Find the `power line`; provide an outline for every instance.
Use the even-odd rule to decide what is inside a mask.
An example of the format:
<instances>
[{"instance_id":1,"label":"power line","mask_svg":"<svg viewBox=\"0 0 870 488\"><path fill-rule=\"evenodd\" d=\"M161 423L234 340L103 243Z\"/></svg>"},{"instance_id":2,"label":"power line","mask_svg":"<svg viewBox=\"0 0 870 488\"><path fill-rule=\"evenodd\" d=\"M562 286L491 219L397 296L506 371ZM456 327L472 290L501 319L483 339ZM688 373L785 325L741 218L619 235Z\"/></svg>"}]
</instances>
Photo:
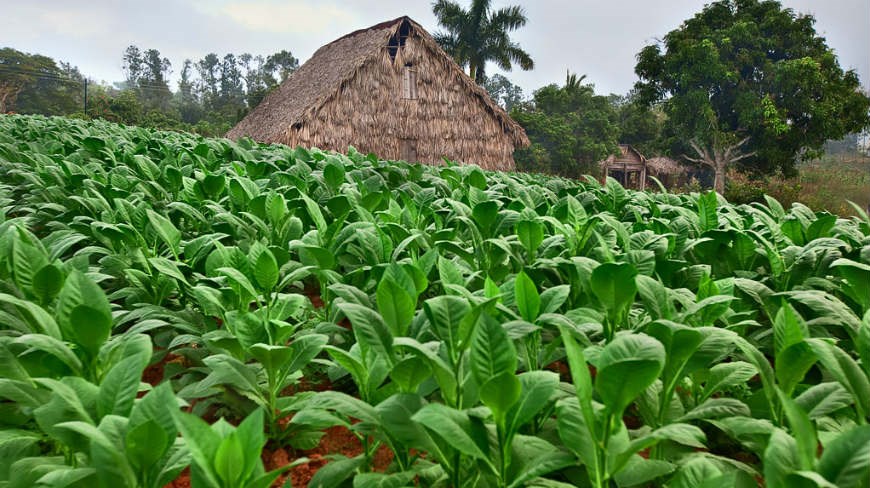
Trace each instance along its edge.
<instances>
[{"instance_id":1,"label":"power line","mask_svg":"<svg viewBox=\"0 0 870 488\"><path fill-rule=\"evenodd\" d=\"M84 83L84 77L80 80L55 73L41 71L17 67L18 66L4 65L0 64L0 71L6 71L4 72L30 75L37 77L80 83ZM164 85L139 81L134 88L138 87L146 89L169 89L169 84L167 83Z\"/></svg>"}]
</instances>

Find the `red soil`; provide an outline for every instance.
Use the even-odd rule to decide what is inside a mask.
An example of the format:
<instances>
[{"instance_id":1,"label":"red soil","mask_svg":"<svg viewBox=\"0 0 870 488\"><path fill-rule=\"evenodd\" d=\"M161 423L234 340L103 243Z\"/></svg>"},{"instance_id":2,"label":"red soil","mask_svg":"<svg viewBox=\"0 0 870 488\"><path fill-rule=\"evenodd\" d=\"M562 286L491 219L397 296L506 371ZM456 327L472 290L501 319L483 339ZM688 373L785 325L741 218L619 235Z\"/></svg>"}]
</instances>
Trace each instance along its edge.
<instances>
[{"instance_id":1,"label":"red soil","mask_svg":"<svg viewBox=\"0 0 870 488\"><path fill-rule=\"evenodd\" d=\"M264 465L267 470L275 469L288 464L299 458L307 457L310 461L293 468L279 479L274 486L280 486L290 476L293 487L306 487L318 469L328 462L327 455L334 454L339 454L349 457L355 457L363 452L362 446L356 436L349 429L339 426L326 429L325 434L316 448L306 451L298 451L294 454L285 449L279 449L272 451L264 450L263 457ZM393 453L385 446L380 446L374 455L373 468L377 471L384 471L392 461Z\"/></svg>"},{"instance_id":2,"label":"red soil","mask_svg":"<svg viewBox=\"0 0 870 488\"><path fill-rule=\"evenodd\" d=\"M177 478L165 486L164 488L191 488L190 472L189 468L186 468Z\"/></svg>"},{"instance_id":3,"label":"red soil","mask_svg":"<svg viewBox=\"0 0 870 488\"><path fill-rule=\"evenodd\" d=\"M147 366L142 375L142 381L148 383L153 386L157 386L164 378L164 373L166 364L171 363L183 363L184 358L172 353L168 353L158 362Z\"/></svg>"},{"instance_id":4,"label":"red soil","mask_svg":"<svg viewBox=\"0 0 870 488\"><path fill-rule=\"evenodd\" d=\"M303 451L282 448L274 449L264 449L262 455L263 467L268 471L285 466L301 458L308 458L308 462L294 467L277 479L273 486L280 488L289 476L294 487L306 487L318 469L329 462L327 455L339 454L352 458L363 453L362 445L356 436L345 427L337 426L326 430L318 446L311 450ZM167 354L163 361L149 367L143 376L143 380L154 385L163 380L163 370L166 363L182 359L175 355ZM373 470L384 472L393 460L393 454L387 446L381 445L373 457ZM327 379L313 384L304 377L294 390L299 391L322 391L332 389L332 385ZM187 488L191 487L189 469L185 469L178 478L163 488ZM304 293L315 308L322 308L324 303L317 289L306 289ZM338 325L350 329L352 324L344 318ZM280 419L282 426L290 421L291 417Z\"/></svg>"}]
</instances>

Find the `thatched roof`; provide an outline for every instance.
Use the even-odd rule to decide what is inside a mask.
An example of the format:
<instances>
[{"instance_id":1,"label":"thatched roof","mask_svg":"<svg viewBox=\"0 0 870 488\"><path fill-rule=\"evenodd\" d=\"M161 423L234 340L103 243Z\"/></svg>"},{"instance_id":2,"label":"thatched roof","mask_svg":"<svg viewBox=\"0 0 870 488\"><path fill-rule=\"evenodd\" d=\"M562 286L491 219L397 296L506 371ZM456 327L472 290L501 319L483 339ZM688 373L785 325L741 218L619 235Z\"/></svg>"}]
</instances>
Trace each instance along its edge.
<instances>
[{"instance_id":1,"label":"thatched roof","mask_svg":"<svg viewBox=\"0 0 870 488\"><path fill-rule=\"evenodd\" d=\"M661 156L647 159L647 167L652 173L659 174L668 174L679 175L685 173L685 167L679 162L667 157Z\"/></svg>"},{"instance_id":2,"label":"thatched roof","mask_svg":"<svg viewBox=\"0 0 870 488\"><path fill-rule=\"evenodd\" d=\"M632 146L625 144L619 144L620 153L618 156L611 154L605 159L599 162L599 166L602 168L615 164L621 165L624 164L630 166L634 165L642 167L646 160L643 155Z\"/></svg>"},{"instance_id":3,"label":"thatched roof","mask_svg":"<svg viewBox=\"0 0 870 488\"><path fill-rule=\"evenodd\" d=\"M318 49L311 58L278 87L267 95L259 105L227 133L226 137L234 139L245 135L264 142L281 142L290 128L304 123L326 102L340 93L343 85L353 78L363 66L380 58L390 39L406 21L412 25L424 43L433 48L432 51L449 60L450 72L446 76L457 77L462 88L474 95L501 124L516 146L529 146L529 141L522 127L508 116L502 108L492 101L487 92L464 73L437 44L435 40L418 24L408 17L404 16L350 33Z\"/></svg>"}]
</instances>

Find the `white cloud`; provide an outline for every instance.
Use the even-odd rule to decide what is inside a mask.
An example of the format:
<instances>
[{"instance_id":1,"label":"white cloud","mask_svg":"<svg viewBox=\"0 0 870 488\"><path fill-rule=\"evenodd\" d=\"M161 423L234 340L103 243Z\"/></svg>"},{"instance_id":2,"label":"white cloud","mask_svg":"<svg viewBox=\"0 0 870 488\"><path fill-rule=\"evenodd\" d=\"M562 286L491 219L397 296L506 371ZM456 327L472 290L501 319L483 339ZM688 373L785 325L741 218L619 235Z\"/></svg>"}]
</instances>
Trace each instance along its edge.
<instances>
[{"instance_id":1,"label":"white cloud","mask_svg":"<svg viewBox=\"0 0 870 488\"><path fill-rule=\"evenodd\" d=\"M238 2L228 3L220 7L219 11L234 21L252 30L279 33L289 32L314 34L333 29L336 26L354 24L359 20L347 9L323 2L307 2L303 1L289 2L255 1L253 2Z\"/></svg>"}]
</instances>

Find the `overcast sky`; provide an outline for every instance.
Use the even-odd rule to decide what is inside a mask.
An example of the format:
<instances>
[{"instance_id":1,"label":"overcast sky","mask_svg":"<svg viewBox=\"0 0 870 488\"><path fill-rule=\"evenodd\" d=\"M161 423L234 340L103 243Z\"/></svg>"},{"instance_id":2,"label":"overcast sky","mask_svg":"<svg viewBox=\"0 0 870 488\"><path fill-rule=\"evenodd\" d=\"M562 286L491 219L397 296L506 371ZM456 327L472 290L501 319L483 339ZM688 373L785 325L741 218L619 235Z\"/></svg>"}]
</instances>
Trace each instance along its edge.
<instances>
[{"instance_id":1,"label":"overcast sky","mask_svg":"<svg viewBox=\"0 0 870 488\"><path fill-rule=\"evenodd\" d=\"M110 82L122 80L121 53L129 45L157 49L173 63L173 81L185 57L197 60L209 52L267 54L286 49L305 62L318 47L346 33L407 14L432 32L438 29L428 0L165 0L134 1L102 0L0 0L0 46L47 55L76 65L89 77ZM701 0L493 0L494 7L522 4L528 16L528 25L513 34L515 40L534 58L537 67L528 73L516 70L506 75L530 94L535 89L552 82L563 83L567 70L586 75L600 93L627 93L636 79L633 70L637 51L675 28L709 2ZM816 16L816 29L836 52L844 69L856 68L865 87L870 84L870 0L782 0L785 6Z\"/></svg>"}]
</instances>

